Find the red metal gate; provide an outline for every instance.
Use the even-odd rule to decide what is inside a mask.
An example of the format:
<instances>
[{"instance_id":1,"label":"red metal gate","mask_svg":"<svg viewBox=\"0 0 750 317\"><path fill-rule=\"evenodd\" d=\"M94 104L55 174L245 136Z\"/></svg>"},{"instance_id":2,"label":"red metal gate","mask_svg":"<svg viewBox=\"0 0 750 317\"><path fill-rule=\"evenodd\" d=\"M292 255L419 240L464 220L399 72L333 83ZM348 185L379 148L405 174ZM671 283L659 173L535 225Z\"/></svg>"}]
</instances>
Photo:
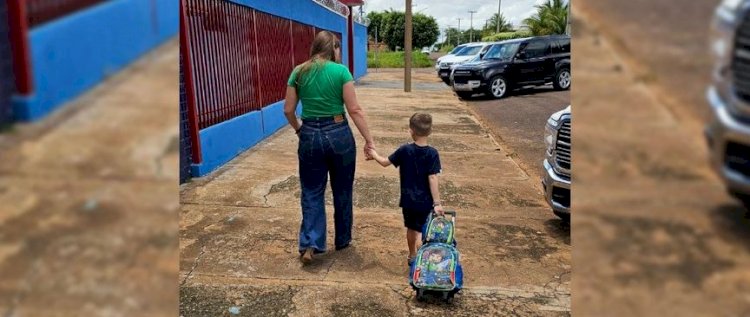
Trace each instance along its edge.
<instances>
[{"instance_id":1,"label":"red metal gate","mask_svg":"<svg viewBox=\"0 0 750 317\"><path fill-rule=\"evenodd\" d=\"M184 0L187 29L195 99L192 103L197 115L198 128L203 129L283 100L286 89L286 82L294 66L308 60L310 46L317 29L312 26L285 19L225 0ZM340 39L342 34L335 33Z\"/></svg>"},{"instance_id":2,"label":"red metal gate","mask_svg":"<svg viewBox=\"0 0 750 317\"><path fill-rule=\"evenodd\" d=\"M12 66L11 47L9 37L8 9L6 1L0 1L0 131L2 126L10 122L12 117L11 108L11 100L15 85Z\"/></svg>"},{"instance_id":3,"label":"red metal gate","mask_svg":"<svg viewBox=\"0 0 750 317\"><path fill-rule=\"evenodd\" d=\"M28 21L30 26L32 27L57 18L106 1L104 0L25 0L28 14Z\"/></svg>"}]
</instances>

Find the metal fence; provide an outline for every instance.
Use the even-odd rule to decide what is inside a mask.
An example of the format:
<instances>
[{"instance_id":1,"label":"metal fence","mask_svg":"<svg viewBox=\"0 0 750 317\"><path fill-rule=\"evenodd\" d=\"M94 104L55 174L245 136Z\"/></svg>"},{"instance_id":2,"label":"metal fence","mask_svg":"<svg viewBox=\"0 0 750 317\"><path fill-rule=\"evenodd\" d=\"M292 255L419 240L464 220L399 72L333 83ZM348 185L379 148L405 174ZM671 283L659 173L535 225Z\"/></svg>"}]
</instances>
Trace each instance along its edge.
<instances>
[{"instance_id":1,"label":"metal fence","mask_svg":"<svg viewBox=\"0 0 750 317\"><path fill-rule=\"evenodd\" d=\"M337 0L313 0L322 6L327 8L332 11L344 17L348 17L350 13L350 11L348 7L339 1Z\"/></svg>"},{"instance_id":2,"label":"metal fence","mask_svg":"<svg viewBox=\"0 0 750 317\"><path fill-rule=\"evenodd\" d=\"M224 0L185 0L186 10L186 21L188 33L195 91L195 104L200 130L283 100L286 88L286 82L294 66L308 59L310 46L317 29L311 26L299 23L262 12ZM341 34L336 33L340 39Z\"/></svg>"},{"instance_id":3,"label":"metal fence","mask_svg":"<svg viewBox=\"0 0 750 317\"><path fill-rule=\"evenodd\" d=\"M15 88L13 72L11 44L10 41L8 8L6 1L0 1L0 126L8 123L12 120L11 103L11 98Z\"/></svg>"},{"instance_id":4,"label":"metal fence","mask_svg":"<svg viewBox=\"0 0 750 317\"><path fill-rule=\"evenodd\" d=\"M80 10L107 1L105 0L25 0L27 9L29 26L32 27L72 13Z\"/></svg>"},{"instance_id":5,"label":"metal fence","mask_svg":"<svg viewBox=\"0 0 750 317\"><path fill-rule=\"evenodd\" d=\"M187 91L186 90L184 72L184 63L183 54L180 52L180 90L179 94L180 112L179 110L180 118L179 128L180 138L180 161L179 165L180 173L180 183L184 183L191 178L191 167L192 159L191 155L192 151L189 131L190 127L188 117Z\"/></svg>"}]
</instances>

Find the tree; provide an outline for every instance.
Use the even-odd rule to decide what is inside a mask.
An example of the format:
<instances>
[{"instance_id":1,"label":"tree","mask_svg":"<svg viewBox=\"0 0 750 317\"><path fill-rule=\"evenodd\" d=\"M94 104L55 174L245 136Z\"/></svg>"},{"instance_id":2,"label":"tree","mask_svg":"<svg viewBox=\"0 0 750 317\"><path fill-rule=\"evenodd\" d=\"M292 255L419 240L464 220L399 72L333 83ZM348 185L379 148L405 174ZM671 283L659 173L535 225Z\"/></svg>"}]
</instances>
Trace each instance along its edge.
<instances>
[{"instance_id":1,"label":"tree","mask_svg":"<svg viewBox=\"0 0 750 317\"><path fill-rule=\"evenodd\" d=\"M438 24L434 17L425 15L420 13L418 13L413 16L413 47L417 48L428 47L432 46L437 40L440 32Z\"/></svg>"},{"instance_id":2,"label":"tree","mask_svg":"<svg viewBox=\"0 0 750 317\"><path fill-rule=\"evenodd\" d=\"M458 30L457 28L451 28L453 27L446 29L446 38L444 44L449 44L458 45L459 40L462 35Z\"/></svg>"},{"instance_id":3,"label":"tree","mask_svg":"<svg viewBox=\"0 0 750 317\"><path fill-rule=\"evenodd\" d=\"M371 12L367 14L367 18L370 20L370 24L368 27L368 35L374 40L376 37L376 31L377 29L378 40L382 39L382 34L383 30L382 23L384 16L385 12Z\"/></svg>"},{"instance_id":4,"label":"tree","mask_svg":"<svg viewBox=\"0 0 750 317\"><path fill-rule=\"evenodd\" d=\"M379 35L392 51L395 47L404 47L405 21L405 12L387 11L382 13L382 19L381 23L382 31L379 31ZM418 48L430 46L436 42L439 34L439 28L437 22L433 17L418 13L413 16L413 31L412 46Z\"/></svg>"},{"instance_id":5,"label":"tree","mask_svg":"<svg viewBox=\"0 0 750 317\"><path fill-rule=\"evenodd\" d=\"M497 32L498 19L500 25L500 32L513 32L513 27L509 21L502 15L499 15L499 19L498 14L494 14L489 20L483 30L483 35L488 36L493 34Z\"/></svg>"},{"instance_id":6,"label":"tree","mask_svg":"<svg viewBox=\"0 0 750 317\"><path fill-rule=\"evenodd\" d=\"M483 36L483 31L478 29L469 29L471 30L466 30L462 32L462 43L470 42L473 39L474 43L480 41ZM472 36L473 33L473 37Z\"/></svg>"},{"instance_id":7,"label":"tree","mask_svg":"<svg viewBox=\"0 0 750 317\"><path fill-rule=\"evenodd\" d=\"M536 6L537 12L535 15L524 20L524 22L529 28L533 35L539 36L540 35L565 34L568 16L568 4L564 3L563 0L548 0L546 3Z\"/></svg>"},{"instance_id":8,"label":"tree","mask_svg":"<svg viewBox=\"0 0 750 317\"><path fill-rule=\"evenodd\" d=\"M382 41L385 42L389 49L394 50L398 47L404 47L405 31L405 15L403 12L387 11L383 15L383 19L381 23L382 29Z\"/></svg>"}]
</instances>

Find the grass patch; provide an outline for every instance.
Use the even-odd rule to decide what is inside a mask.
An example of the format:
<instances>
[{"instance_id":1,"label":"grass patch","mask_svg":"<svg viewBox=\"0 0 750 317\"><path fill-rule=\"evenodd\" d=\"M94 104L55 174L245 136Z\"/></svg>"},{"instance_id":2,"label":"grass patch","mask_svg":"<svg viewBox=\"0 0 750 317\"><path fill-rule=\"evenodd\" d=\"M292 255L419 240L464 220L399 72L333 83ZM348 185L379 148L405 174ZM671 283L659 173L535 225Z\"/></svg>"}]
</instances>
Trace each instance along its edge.
<instances>
[{"instance_id":1,"label":"grass patch","mask_svg":"<svg viewBox=\"0 0 750 317\"><path fill-rule=\"evenodd\" d=\"M368 52L368 58L367 62L368 68L404 68L404 52L381 52L377 53L377 58L375 52ZM421 52L412 52L412 67L417 68L424 68L431 67L433 63L426 54L422 54Z\"/></svg>"}]
</instances>

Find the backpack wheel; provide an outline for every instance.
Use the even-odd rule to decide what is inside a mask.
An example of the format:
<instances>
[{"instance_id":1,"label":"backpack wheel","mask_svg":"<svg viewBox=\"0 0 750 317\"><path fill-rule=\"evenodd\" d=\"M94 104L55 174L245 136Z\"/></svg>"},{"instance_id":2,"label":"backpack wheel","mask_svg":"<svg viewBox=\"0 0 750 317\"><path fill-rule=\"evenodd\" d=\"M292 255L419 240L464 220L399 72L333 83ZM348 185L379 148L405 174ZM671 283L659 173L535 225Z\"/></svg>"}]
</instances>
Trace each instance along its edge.
<instances>
[{"instance_id":1,"label":"backpack wheel","mask_svg":"<svg viewBox=\"0 0 750 317\"><path fill-rule=\"evenodd\" d=\"M421 302L422 301L424 300L424 290L422 289L418 289L417 292L416 296L416 300Z\"/></svg>"}]
</instances>

